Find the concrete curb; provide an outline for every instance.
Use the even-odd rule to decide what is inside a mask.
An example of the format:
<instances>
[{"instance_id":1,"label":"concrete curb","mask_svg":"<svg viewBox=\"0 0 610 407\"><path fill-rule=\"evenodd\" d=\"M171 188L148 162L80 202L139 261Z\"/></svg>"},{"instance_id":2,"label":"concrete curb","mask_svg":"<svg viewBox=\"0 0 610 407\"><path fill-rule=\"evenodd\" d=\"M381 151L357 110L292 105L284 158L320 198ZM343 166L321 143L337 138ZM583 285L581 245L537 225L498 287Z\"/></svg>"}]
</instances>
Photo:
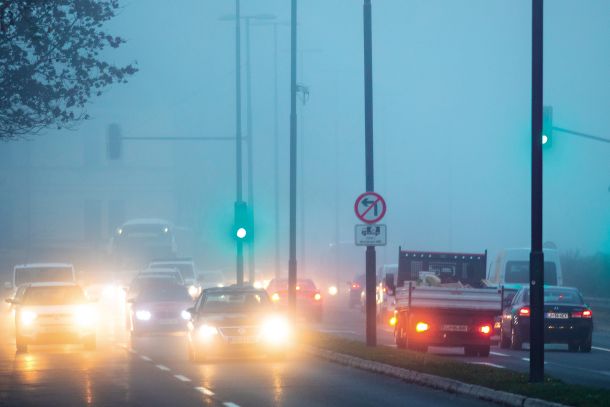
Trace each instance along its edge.
<instances>
[{"instance_id":1,"label":"concrete curb","mask_svg":"<svg viewBox=\"0 0 610 407\"><path fill-rule=\"evenodd\" d=\"M390 376L412 383L444 391L473 397L479 399L494 402L505 406L526 407L568 407L562 404L555 403L497 390L481 386L469 384L456 380L410 370L385 364L327 350L313 347L305 347L303 350L308 354L333 362L356 368Z\"/></svg>"}]
</instances>

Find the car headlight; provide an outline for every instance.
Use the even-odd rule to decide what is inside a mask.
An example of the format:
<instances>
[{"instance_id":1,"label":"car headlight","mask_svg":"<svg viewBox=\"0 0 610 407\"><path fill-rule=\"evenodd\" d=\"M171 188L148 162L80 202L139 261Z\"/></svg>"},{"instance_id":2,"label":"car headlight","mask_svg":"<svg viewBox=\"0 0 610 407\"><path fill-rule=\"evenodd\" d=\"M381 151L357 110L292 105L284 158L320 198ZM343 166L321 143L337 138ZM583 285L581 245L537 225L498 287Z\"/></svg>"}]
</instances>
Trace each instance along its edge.
<instances>
[{"instance_id":1,"label":"car headlight","mask_svg":"<svg viewBox=\"0 0 610 407\"><path fill-rule=\"evenodd\" d=\"M31 326L37 317L37 315L34 311L25 310L21 312L20 317L21 323L25 326Z\"/></svg>"},{"instance_id":2,"label":"car headlight","mask_svg":"<svg viewBox=\"0 0 610 407\"><path fill-rule=\"evenodd\" d=\"M263 340L271 344L282 344L287 343L291 335L291 329L290 325L286 319L280 316L273 316L264 321L261 328L261 335Z\"/></svg>"},{"instance_id":3,"label":"car headlight","mask_svg":"<svg viewBox=\"0 0 610 407\"><path fill-rule=\"evenodd\" d=\"M80 326L93 326L96 322L96 315L93 309L89 307L83 307L75 309L74 318L76 324Z\"/></svg>"},{"instance_id":4,"label":"car headlight","mask_svg":"<svg viewBox=\"0 0 610 407\"><path fill-rule=\"evenodd\" d=\"M202 325L198 327L198 334L201 339L206 340L210 340L210 339L218 334L218 331L216 327L205 324Z\"/></svg>"},{"instance_id":5,"label":"car headlight","mask_svg":"<svg viewBox=\"0 0 610 407\"><path fill-rule=\"evenodd\" d=\"M188 292L191 297L194 297L198 295L199 293L199 288L194 285L190 285L188 288Z\"/></svg>"},{"instance_id":6,"label":"car headlight","mask_svg":"<svg viewBox=\"0 0 610 407\"><path fill-rule=\"evenodd\" d=\"M189 320L191 318L191 314L188 311L184 310L181 313L181 318L184 320Z\"/></svg>"},{"instance_id":7,"label":"car headlight","mask_svg":"<svg viewBox=\"0 0 610 407\"><path fill-rule=\"evenodd\" d=\"M147 321L151 319L152 315L149 311L145 310L138 310L135 315L137 319L143 321Z\"/></svg>"}]
</instances>

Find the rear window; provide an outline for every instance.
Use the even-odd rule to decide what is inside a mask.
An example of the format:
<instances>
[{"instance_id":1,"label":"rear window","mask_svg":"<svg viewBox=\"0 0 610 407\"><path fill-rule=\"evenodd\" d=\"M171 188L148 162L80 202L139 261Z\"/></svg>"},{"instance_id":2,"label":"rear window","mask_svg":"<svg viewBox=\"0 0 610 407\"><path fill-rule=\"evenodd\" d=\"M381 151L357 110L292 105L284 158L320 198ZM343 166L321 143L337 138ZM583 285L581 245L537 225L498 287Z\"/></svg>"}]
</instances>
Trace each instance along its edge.
<instances>
[{"instance_id":1,"label":"rear window","mask_svg":"<svg viewBox=\"0 0 610 407\"><path fill-rule=\"evenodd\" d=\"M72 268L68 267L28 267L26 268L19 268L15 269L15 285L18 286L29 283L48 282L73 282L74 278Z\"/></svg>"},{"instance_id":2,"label":"rear window","mask_svg":"<svg viewBox=\"0 0 610 407\"><path fill-rule=\"evenodd\" d=\"M261 292L250 292L246 293L242 292L220 292L216 293L208 293L205 298L200 308L199 312L210 313L249 313L263 311L269 308L270 304L269 300L266 294Z\"/></svg>"},{"instance_id":3,"label":"rear window","mask_svg":"<svg viewBox=\"0 0 610 407\"><path fill-rule=\"evenodd\" d=\"M505 283L529 283L529 261L510 261L506 263L505 278ZM548 285L557 285L557 272L555 263L551 262L544 262L544 283Z\"/></svg>"},{"instance_id":4,"label":"rear window","mask_svg":"<svg viewBox=\"0 0 610 407\"><path fill-rule=\"evenodd\" d=\"M544 288L544 303L561 303L579 305L583 305L584 301L581 295L578 291L573 289L551 288ZM524 291L524 302L527 303L530 301L529 290Z\"/></svg>"},{"instance_id":5,"label":"rear window","mask_svg":"<svg viewBox=\"0 0 610 407\"><path fill-rule=\"evenodd\" d=\"M178 285L149 285L142 288L137 297L138 301L154 302L171 301L176 301L193 302L185 287Z\"/></svg>"},{"instance_id":6,"label":"rear window","mask_svg":"<svg viewBox=\"0 0 610 407\"><path fill-rule=\"evenodd\" d=\"M191 264L177 263L153 263L148 267L157 269L162 268L177 268L180 273L184 279L194 279L195 277L193 268Z\"/></svg>"},{"instance_id":7,"label":"rear window","mask_svg":"<svg viewBox=\"0 0 610 407\"><path fill-rule=\"evenodd\" d=\"M24 294L23 304L28 305L63 305L82 304L87 301L81 288L77 286L61 286L57 287L29 287Z\"/></svg>"}]
</instances>

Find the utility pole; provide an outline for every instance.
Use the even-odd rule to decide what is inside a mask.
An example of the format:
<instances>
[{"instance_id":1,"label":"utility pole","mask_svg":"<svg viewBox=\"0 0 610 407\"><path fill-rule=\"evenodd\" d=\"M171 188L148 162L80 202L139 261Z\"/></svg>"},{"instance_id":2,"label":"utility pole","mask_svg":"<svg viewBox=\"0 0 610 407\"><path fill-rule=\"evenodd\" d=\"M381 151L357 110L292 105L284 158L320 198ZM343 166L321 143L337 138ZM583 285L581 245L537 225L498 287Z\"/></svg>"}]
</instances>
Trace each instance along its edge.
<instances>
[{"instance_id":1,"label":"utility pole","mask_svg":"<svg viewBox=\"0 0 610 407\"><path fill-rule=\"evenodd\" d=\"M238 208L242 203L242 192L243 188L242 171L242 154L241 113L241 59L240 38L241 34L240 7L240 0L235 0L236 17L235 20L235 38L236 44L235 65L236 77L235 75L236 87L236 190L235 217L237 221L238 213ZM243 286L244 278L243 239L236 239L236 283Z\"/></svg>"},{"instance_id":2,"label":"utility pole","mask_svg":"<svg viewBox=\"0 0 610 407\"><path fill-rule=\"evenodd\" d=\"M364 0L363 10L364 42L364 82L365 116L365 150L366 172L366 192L374 192L373 118L372 55L372 27L371 0ZM366 251L366 340L367 346L375 347L377 343L376 324L376 252L374 246L367 246Z\"/></svg>"},{"instance_id":3,"label":"utility pole","mask_svg":"<svg viewBox=\"0 0 610 407\"><path fill-rule=\"evenodd\" d=\"M278 116L278 60L277 62L278 52L277 29L277 22L273 24L274 52L274 167L275 187L274 191L275 233L275 277L280 278L280 268L279 221L279 139Z\"/></svg>"},{"instance_id":4,"label":"utility pole","mask_svg":"<svg viewBox=\"0 0 610 407\"><path fill-rule=\"evenodd\" d=\"M530 306L531 310L530 323L530 382L542 382L544 377L544 263L542 227L543 217L543 191L542 187L543 175L542 127L543 121L543 0L532 0L532 97L531 116L532 129L531 200L531 241L530 264Z\"/></svg>"},{"instance_id":5,"label":"utility pole","mask_svg":"<svg viewBox=\"0 0 610 407\"><path fill-rule=\"evenodd\" d=\"M291 0L291 101L290 124L290 209L290 220L289 227L290 231L289 244L289 308L294 317L296 314L296 290L297 272L296 249L296 197L297 141L296 95L297 91L297 85L296 81L297 71L296 67L297 43L297 0Z\"/></svg>"},{"instance_id":6,"label":"utility pole","mask_svg":"<svg viewBox=\"0 0 610 407\"><path fill-rule=\"evenodd\" d=\"M254 246L255 242L254 221L253 166L253 149L252 126L251 88L251 81L250 22L252 17L245 17L246 29L246 122L247 153L248 165L248 218L250 225L250 234L248 249L248 279L251 285L255 280L255 269Z\"/></svg>"}]
</instances>

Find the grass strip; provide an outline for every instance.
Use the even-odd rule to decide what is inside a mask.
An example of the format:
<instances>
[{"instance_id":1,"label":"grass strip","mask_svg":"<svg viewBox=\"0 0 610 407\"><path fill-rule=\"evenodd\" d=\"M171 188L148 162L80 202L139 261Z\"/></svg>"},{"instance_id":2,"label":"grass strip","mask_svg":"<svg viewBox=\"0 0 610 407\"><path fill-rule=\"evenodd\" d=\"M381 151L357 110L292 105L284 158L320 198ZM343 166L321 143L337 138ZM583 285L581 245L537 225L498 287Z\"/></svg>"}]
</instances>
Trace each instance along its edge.
<instances>
[{"instance_id":1,"label":"grass strip","mask_svg":"<svg viewBox=\"0 0 610 407\"><path fill-rule=\"evenodd\" d=\"M547 375L542 383L528 383L528 374L482 365L471 364L452 360L434 355L383 346L372 348L361 342L319 332L308 332L306 341L308 345L336 352L415 371L457 380L470 384L478 385L494 389L573 406L610 406L610 390L566 383Z\"/></svg>"}]
</instances>

